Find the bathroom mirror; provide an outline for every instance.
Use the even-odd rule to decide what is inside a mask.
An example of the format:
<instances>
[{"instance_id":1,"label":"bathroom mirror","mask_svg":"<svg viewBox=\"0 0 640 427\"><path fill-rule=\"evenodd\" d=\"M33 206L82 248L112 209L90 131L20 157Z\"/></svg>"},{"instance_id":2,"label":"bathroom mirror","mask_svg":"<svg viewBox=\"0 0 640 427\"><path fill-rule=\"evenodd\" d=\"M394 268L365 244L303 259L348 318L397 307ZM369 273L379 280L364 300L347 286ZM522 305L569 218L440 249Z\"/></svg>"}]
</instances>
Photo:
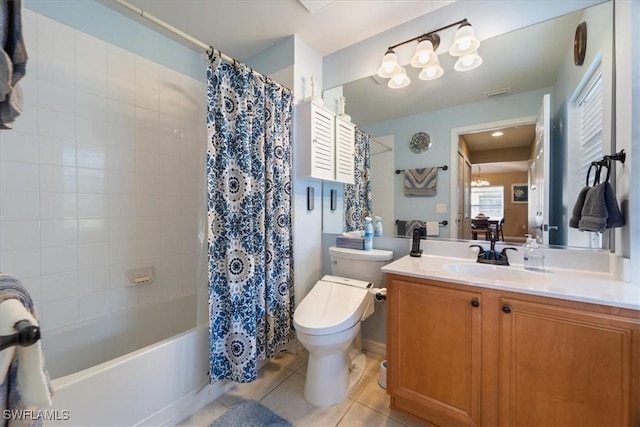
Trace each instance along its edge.
<instances>
[{"instance_id":1,"label":"bathroom mirror","mask_svg":"<svg viewBox=\"0 0 640 427\"><path fill-rule=\"evenodd\" d=\"M482 41L478 53L483 57L483 65L465 74L452 70L455 59L446 52L438 55L445 75L435 81L420 81L417 75L420 70L405 67L412 83L406 88L397 90L388 88L385 80L372 76L345 84L341 89L347 101L347 112L357 126L372 136L372 167L382 168L372 173L373 211L385 219L384 235L396 236L395 220L416 219L449 223L441 228L440 238L471 238L457 231L458 199L468 198L457 186L458 172L465 164L457 161L459 134L472 136L477 132L534 123L545 94L550 94L551 148L551 162L543 168L552 173L544 174L549 183L549 225L559 225L559 229L550 233L549 245L569 247L598 247L583 233L566 227L577 195L584 182L584 176L567 176L565 164L574 160L571 153L576 150L574 134L576 125L571 123L574 103L592 74L603 73L603 153L612 153L611 126L615 121L613 116L613 2L607 1L594 6ZM506 222L511 208L522 209L523 204L512 203L510 196L512 185L527 184L531 166L528 161L504 162L497 151L471 164L469 181L477 176L479 164L483 175L492 176L495 170L510 170L520 173L510 181L501 183L506 188L503 203ZM429 167L447 165L449 170L438 172L438 195L431 197L405 197L402 193L404 176L395 173L396 169ZM588 30L587 52L583 67L573 63L573 44L575 29L582 22L587 22ZM430 134L432 144L429 150L418 154L410 151L409 140L417 131ZM509 232L517 243L527 234L528 228ZM340 229L337 223L327 221L324 231ZM605 236L600 238L606 249L609 240ZM578 238L570 238L572 233L579 233ZM499 95L489 96L492 91Z\"/></svg>"}]
</instances>

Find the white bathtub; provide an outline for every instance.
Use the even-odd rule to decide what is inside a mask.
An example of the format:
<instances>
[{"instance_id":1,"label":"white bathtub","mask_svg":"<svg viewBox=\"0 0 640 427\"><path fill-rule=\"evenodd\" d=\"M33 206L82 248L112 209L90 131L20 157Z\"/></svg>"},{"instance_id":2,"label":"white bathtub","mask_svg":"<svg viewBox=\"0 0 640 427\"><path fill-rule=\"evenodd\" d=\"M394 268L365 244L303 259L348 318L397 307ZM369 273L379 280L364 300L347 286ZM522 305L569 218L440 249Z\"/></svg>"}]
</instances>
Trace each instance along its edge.
<instances>
[{"instance_id":1,"label":"white bathtub","mask_svg":"<svg viewBox=\"0 0 640 427\"><path fill-rule=\"evenodd\" d=\"M43 342L47 368L55 391L50 416L64 418L61 414L68 413L68 420L45 420L44 426L91 426L172 425L189 415L194 408L203 405L213 397L207 387L208 352L207 348L208 334L207 325L196 326L196 297L193 295L136 310L116 313L71 330L44 333Z\"/></svg>"}]
</instances>

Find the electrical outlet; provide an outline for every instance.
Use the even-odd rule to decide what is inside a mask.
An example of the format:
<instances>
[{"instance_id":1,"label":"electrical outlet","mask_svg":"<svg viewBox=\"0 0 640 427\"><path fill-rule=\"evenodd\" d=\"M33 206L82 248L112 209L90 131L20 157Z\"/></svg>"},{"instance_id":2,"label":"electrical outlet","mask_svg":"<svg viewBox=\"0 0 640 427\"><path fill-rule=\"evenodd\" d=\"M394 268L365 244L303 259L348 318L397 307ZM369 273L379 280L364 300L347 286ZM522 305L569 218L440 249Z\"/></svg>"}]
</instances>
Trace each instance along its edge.
<instances>
[{"instance_id":1,"label":"electrical outlet","mask_svg":"<svg viewBox=\"0 0 640 427\"><path fill-rule=\"evenodd\" d=\"M447 205L445 204L437 204L436 207L436 213L446 213L447 209Z\"/></svg>"}]
</instances>

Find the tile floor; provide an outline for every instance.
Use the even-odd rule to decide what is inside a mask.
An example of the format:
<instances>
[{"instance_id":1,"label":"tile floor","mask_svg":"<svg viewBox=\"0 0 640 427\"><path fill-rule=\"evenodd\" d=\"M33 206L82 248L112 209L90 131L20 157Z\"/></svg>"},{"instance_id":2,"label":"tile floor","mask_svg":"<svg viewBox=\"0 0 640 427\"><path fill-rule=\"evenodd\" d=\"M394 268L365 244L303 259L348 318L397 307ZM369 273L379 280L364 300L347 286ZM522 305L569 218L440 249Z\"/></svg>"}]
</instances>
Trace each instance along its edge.
<instances>
[{"instance_id":1,"label":"tile floor","mask_svg":"<svg viewBox=\"0 0 640 427\"><path fill-rule=\"evenodd\" d=\"M426 426L420 422L389 409L389 396L378 384L379 365L382 358L376 354L366 353L367 361L362 379L345 401L329 407L314 407L304 400L303 393L308 352L304 351L296 355L283 353L266 364L259 372L259 378L250 384L239 384L192 416L182 421L178 426L187 427L207 427L211 422L225 413L238 401L244 399L256 400L290 422L296 427L309 426L327 427L334 426L344 427L407 426Z\"/></svg>"}]
</instances>

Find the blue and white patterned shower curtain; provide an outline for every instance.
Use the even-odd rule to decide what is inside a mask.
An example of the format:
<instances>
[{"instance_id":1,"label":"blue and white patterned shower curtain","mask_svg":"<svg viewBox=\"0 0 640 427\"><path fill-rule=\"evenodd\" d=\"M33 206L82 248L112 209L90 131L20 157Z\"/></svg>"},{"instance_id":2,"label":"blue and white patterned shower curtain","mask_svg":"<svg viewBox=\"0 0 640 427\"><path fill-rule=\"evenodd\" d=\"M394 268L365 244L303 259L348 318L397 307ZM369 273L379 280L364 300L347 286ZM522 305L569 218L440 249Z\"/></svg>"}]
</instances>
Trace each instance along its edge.
<instances>
[{"instance_id":1,"label":"blue and white patterned shower curtain","mask_svg":"<svg viewBox=\"0 0 640 427\"><path fill-rule=\"evenodd\" d=\"M365 224L364 217L372 215L372 200L370 178L370 156L371 136L356 127L355 132L355 160L355 175L354 184L346 184L344 187L344 205L345 219L344 230L348 231L363 230Z\"/></svg>"},{"instance_id":2,"label":"blue and white patterned shower curtain","mask_svg":"<svg viewBox=\"0 0 640 427\"><path fill-rule=\"evenodd\" d=\"M295 335L292 323L294 305L291 197L292 162L292 96L289 90L262 77L246 66L229 64L214 56L208 69L208 110L207 117L208 139L207 153L209 306L210 314L210 381L227 379L237 382L249 382L257 378L257 361L273 356L278 347L288 342Z\"/></svg>"}]
</instances>

